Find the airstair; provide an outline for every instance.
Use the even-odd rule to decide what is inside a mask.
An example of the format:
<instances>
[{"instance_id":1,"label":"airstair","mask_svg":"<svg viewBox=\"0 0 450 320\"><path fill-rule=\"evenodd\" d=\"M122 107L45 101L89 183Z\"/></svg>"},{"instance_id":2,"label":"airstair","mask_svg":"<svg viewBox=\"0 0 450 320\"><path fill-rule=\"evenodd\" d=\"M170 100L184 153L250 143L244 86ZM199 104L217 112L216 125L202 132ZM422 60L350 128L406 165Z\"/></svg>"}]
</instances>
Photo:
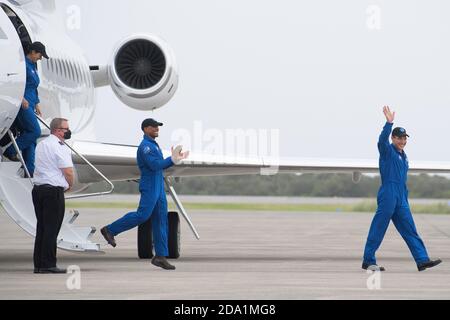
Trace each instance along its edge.
<instances>
[{"instance_id":1,"label":"airstair","mask_svg":"<svg viewBox=\"0 0 450 320\"><path fill-rule=\"evenodd\" d=\"M22 162L0 162L0 203L4 210L11 219L25 231L33 237L36 235L36 220L32 197L33 182L25 166L20 152L17 153ZM58 248L74 252L81 252L102 253L99 243L95 243L91 240L93 235L96 231L96 227L84 227L75 225L74 223L79 215L78 210L66 210L64 218L57 241ZM110 185L110 190L104 192L100 192L87 194L66 196L66 199L82 198L102 195L111 193L114 188L113 184L86 159L69 145L66 143L69 148L82 159ZM13 134L9 132L13 144L18 151ZM48 125L39 117L38 118L48 129Z\"/></svg>"}]
</instances>

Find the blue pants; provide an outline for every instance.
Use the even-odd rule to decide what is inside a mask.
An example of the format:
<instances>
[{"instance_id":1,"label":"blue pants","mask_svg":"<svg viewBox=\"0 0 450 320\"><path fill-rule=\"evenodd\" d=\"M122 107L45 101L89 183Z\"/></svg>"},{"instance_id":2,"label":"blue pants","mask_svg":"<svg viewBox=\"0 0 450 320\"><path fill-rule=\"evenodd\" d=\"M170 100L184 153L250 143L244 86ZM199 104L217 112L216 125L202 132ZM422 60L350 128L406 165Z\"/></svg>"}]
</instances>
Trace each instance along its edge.
<instances>
[{"instance_id":1,"label":"blue pants","mask_svg":"<svg viewBox=\"0 0 450 320\"><path fill-rule=\"evenodd\" d=\"M380 188L377 199L378 207L370 228L364 252L364 262L370 264L376 264L375 253L381 244L391 219L407 245L417 264L428 261L429 259L425 246L418 234L415 225L410 209L407 197L407 191L405 186L394 183L387 183Z\"/></svg>"},{"instance_id":2,"label":"blue pants","mask_svg":"<svg viewBox=\"0 0 450 320\"><path fill-rule=\"evenodd\" d=\"M34 112L34 106L30 105L28 109L20 108L17 118L17 125L20 132L20 136L16 140L18 146L21 151L26 165L30 175L34 175L35 163L35 152L37 140L41 134L41 130L36 116ZM12 145L5 150L5 154L9 156L17 154L13 145Z\"/></svg>"},{"instance_id":3,"label":"blue pants","mask_svg":"<svg viewBox=\"0 0 450 320\"><path fill-rule=\"evenodd\" d=\"M152 219L152 232L155 249L155 254L158 256L168 256L168 216L167 201L165 193L162 193L159 197L155 197L152 191L148 190L141 190L141 194L140 203L137 212L130 212L118 220L107 226L108 230L115 236L123 232L131 229L145 222L150 218Z\"/></svg>"}]
</instances>

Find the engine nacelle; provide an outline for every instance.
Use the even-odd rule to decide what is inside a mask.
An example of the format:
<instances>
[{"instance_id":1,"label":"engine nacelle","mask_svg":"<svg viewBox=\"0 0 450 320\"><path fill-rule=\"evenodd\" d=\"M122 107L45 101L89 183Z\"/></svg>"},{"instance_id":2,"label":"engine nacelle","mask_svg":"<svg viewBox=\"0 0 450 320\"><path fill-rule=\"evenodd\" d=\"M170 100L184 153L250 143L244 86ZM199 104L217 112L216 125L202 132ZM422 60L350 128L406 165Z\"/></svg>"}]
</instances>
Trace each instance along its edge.
<instances>
[{"instance_id":1,"label":"engine nacelle","mask_svg":"<svg viewBox=\"0 0 450 320\"><path fill-rule=\"evenodd\" d=\"M161 107L165 104L172 98L176 91L178 86L178 72L174 56L171 48L162 40L154 36L141 34L128 37L121 42L115 49L113 53L112 60L108 67L108 75L110 84L117 97L125 104L135 109L146 111L153 110Z\"/></svg>"}]
</instances>

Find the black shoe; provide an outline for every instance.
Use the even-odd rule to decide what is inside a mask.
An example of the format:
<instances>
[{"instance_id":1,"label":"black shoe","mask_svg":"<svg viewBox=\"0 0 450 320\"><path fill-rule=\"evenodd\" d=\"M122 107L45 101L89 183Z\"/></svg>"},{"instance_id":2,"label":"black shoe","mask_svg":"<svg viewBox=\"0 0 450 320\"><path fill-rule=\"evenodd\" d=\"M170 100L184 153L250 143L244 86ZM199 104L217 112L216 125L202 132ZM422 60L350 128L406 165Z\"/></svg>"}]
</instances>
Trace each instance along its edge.
<instances>
[{"instance_id":1,"label":"black shoe","mask_svg":"<svg viewBox=\"0 0 450 320\"><path fill-rule=\"evenodd\" d=\"M156 266L160 267L167 270L175 270L175 266L171 265L167 260L165 257L159 256L155 256L151 261L152 264Z\"/></svg>"},{"instance_id":2,"label":"black shoe","mask_svg":"<svg viewBox=\"0 0 450 320\"><path fill-rule=\"evenodd\" d=\"M114 237L109 231L105 225L100 231L103 236L108 243L109 244L113 247L116 247L116 243Z\"/></svg>"},{"instance_id":3,"label":"black shoe","mask_svg":"<svg viewBox=\"0 0 450 320\"><path fill-rule=\"evenodd\" d=\"M38 268L34 268L34 274L36 274L40 273L40 269Z\"/></svg>"},{"instance_id":4,"label":"black shoe","mask_svg":"<svg viewBox=\"0 0 450 320\"><path fill-rule=\"evenodd\" d=\"M423 271L427 269L427 268L431 268L438 265L443 261L439 259L435 260L430 260L428 261L417 265L418 269L418 271Z\"/></svg>"},{"instance_id":5,"label":"black shoe","mask_svg":"<svg viewBox=\"0 0 450 320\"><path fill-rule=\"evenodd\" d=\"M57 267L54 267L50 268L40 268L38 273L43 274L63 274L67 273L67 270L65 269L61 269Z\"/></svg>"},{"instance_id":6,"label":"black shoe","mask_svg":"<svg viewBox=\"0 0 450 320\"><path fill-rule=\"evenodd\" d=\"M375 271L385 271L385 268L381 266L375 265L377 264L373 264L371 265L367 263L363 263L362 265L362 269L366 270Z\"/></svg>"},{"instance_id":7,"label":"black shoe","mask_svg":"<svg viewBox=\"0 0 450 320\"><path fill-rule=\"evenodd\" d=\"M10 161L13 162L20 162L20 160L18 156L16 155L18 154L10 155L4 154L2 155Z\"/></svg>"}]
</instances>

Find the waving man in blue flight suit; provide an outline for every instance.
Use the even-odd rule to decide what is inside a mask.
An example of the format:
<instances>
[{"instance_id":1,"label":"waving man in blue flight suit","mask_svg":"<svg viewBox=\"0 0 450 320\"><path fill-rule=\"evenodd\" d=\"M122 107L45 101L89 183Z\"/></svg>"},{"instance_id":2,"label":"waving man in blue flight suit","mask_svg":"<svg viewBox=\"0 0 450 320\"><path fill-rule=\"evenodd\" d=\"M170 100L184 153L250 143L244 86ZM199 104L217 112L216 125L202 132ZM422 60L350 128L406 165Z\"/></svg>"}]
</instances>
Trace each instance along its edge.
<instances>
[{"instance_id":1,"label":"waving man in blue flight suit","mask_svg":"<svg viewBox=\"0 0 450 320\"><path fill-rule=\"evenodd\" d=\"M153 239L155 247L155 256L152 260L152 264L167 270L172 270L176 268L169 263L165 257L168 256L168 214L167 203L164 185L164 178L163 171L184 159L188 158L189 152L181 152L181 147L172 148L172 156L164 159L160 148L155 139L159 134L159 126L164 125L152 119L145 119L142 124L141 127L145 134L137 152L137 161L141 174L139 188L141 195L139 206L137 212L130 212L118 220L111 224L102 228L101 233L110 245L116 246L114 236L133 228L145 222L151 217L152 221L152 225Z\"/></svg>"},{"instance_id":2,"label":"waving man in blue flight suit","mask_svg":"<svg viewBox=\"0 0 450 320\"><path fill-rule=\"evenodd\" d=\"M40 82L36 63L43 58L49 59L44 45L40 42L35 42L29 45L27 54L25 58L26 62L26 84L24 96L20 110L16 119L16 123L20 134L16 141L19 148L21 150L24 161L31 176L33 176L35 165L35 152L37 140L41 136L41 131L35 113L41 116L40 103L38 93L38 89ZM5 157L12 161L19 161L16 151L12 145L3 153Z\"/></svg>"},{"instance_id":3,"label":"waving man in blue flight suit","mask_svg":"<svg viewBox=\"0 0 450 320\"><path fill-rule=\"evenodd\" d=\"M379 138L378 145L379 155L379 167L382 184L379 190L377 199L378 207L370 228L365 248L362 268L374 271L385 271L384 267L380 267L376 263L375 253L381 244L391 219L399 232L407 244L415 260L419 271L436 266L442 261L440 260L430 260L424 244L417 232L408 202L407 177L409 166L408 159L404 150L409 136L404 128L397 127L392 132L392 144L389 143L389 136L391 133L395 116L395 112L391 112L388 106L384 106L383 111L387 121Z\"/></svg>"}]
</instances>

